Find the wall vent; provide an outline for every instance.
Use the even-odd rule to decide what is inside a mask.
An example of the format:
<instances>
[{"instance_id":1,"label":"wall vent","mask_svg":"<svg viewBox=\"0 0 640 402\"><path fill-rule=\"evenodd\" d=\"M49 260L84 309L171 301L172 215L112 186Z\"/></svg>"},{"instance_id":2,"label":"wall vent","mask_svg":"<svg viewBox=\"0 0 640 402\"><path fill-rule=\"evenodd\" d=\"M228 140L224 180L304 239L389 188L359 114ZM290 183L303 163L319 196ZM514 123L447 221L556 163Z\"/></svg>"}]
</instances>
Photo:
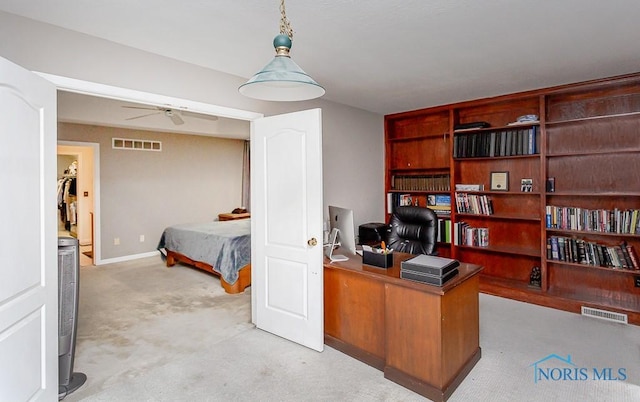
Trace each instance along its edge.
<instances>
[{"instance_id":1,"label":"wall vent","mask_svg":"<svg viewBox=\"0 0 640 402\"><path fill-rule=\"evenodd\" d=\"M115 149L133 150L148 151L158 151L158 152L162 150L162 145L161 141L157 141L134 139L112 138L112 148Z\"/></svg>"},{"instance_id":2,"label":"wall vent","mask_svg":"<svg viewBox=\"0 0 640 402\"><path fill-rule=\"evenodd\" d=\"M587 316L601 319L614 322L628 324L628 318L626 314L622 314L620 313L603 310L582 306L581 309L581 313L583 316Z\"/></svg>"}]
</instances>

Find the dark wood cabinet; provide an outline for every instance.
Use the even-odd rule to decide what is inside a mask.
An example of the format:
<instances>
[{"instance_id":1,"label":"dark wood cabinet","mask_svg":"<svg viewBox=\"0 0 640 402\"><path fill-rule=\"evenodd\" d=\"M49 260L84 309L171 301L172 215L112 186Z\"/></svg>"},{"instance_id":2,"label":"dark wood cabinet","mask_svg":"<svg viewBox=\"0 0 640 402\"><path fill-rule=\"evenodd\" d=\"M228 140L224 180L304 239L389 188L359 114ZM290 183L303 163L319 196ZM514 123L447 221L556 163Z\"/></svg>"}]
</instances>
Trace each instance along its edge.
<instances>
[{"instance_id":1,"label":"dark wood cabinet","mask_svg":"<svg viewBox=\"0 0 640 402\"><path fill-rule=\"evenodd\" d=\"M450 195L452 202L451 227L483 229L488 233L488 245L440 243L438 249L440 254L484 266L479 286L483 292L579 313L584 306L625 315L632 324L640 325L640 287L634 286L640 279L640 272L629 257L619 253L640 250L640 154L640 73L472 101L385 116L387 202L395 200L390 194L409 194L421 204L421 196L434 192L394 187L397 177L404 183L414 176L434 174L447 175L449 187L440 193ZM492 214L475 214L456 211L456 193L487 200L492 210ZM492 172L508 172L508 189L491 190ZM548 214L552 207L555 219L575 220L576 225L550 226ZM566 252L561 258L551 253L552 246L559 241L563 243ZM530 279L534 266L540 269L540 286L532 286ZM598 251L607 252L607 248L622 261L616 266ZM456 184L478 185L476 189L456 191ZM537 115L539 120L518 122L518 118L527 115ZM581 259L578 244L594 254ZM473 122L484 122L489 127L467 128ZM524 184L531 179L531 185L525 189ZM548 188L549 178L554 185Z\"/></svg>"},{"instance_id":2,"label":"dark wood cabinet","mask_svg":"<svg viewBox=\"0 0 640 402\"><path fill-rule=\"evenodd\" d=\"M386 162L387 216L387 222L394 206L402 203L398 198L402 195L411 195L410 205L426 206L428 197L438 195L450 195L451 184L450 171L451 157L450 113L448 108L432 109L430 113L414 112L404 113L396 116L386 116L385 121L386 142L385 146ZM439 255L446 257L450 256L451 251L449 243L445 242L444 238L438 243L437 248ZM450 214L440 215L440 221L450 221Z\"/></svg>"},{"instance_id":3,"label":"dark wood cabinet","mask_svg":"<svg viewBox=\"0 0 640 402\"><path fill-rule=\"evenodd\" d=\"M357 258L342 262L324 262L324 320L325 344L356 358L384 372L384 377L435 401L446 401L481 358L481 351L479 343L479 275L483 267L462 263L458 274L441 287L399 278L401 263L413 256L405 253L394 252L393 266L385 269L367 265Z\"/></svg>"}]
</instances>

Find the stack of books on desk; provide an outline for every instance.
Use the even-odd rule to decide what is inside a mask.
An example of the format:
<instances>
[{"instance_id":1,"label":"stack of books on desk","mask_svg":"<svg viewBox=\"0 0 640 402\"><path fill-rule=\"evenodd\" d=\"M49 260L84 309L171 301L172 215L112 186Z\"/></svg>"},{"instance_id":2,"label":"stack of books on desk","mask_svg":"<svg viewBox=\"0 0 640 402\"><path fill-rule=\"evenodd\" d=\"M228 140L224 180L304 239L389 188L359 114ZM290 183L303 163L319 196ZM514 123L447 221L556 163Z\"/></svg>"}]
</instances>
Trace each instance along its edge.
<instances>
[{"instance_id":1,"label":"stack of books on desk","mask_svg":"<svg viewBox=\"0 0 640 402\"><path fill-rule=\"evenodd\" d=\"M460 264L457 260L427 255L419 255L408 260L401 262L400 278L435 285L441 286L458 274L458 268Z\"/></svg>"}]
</instances>

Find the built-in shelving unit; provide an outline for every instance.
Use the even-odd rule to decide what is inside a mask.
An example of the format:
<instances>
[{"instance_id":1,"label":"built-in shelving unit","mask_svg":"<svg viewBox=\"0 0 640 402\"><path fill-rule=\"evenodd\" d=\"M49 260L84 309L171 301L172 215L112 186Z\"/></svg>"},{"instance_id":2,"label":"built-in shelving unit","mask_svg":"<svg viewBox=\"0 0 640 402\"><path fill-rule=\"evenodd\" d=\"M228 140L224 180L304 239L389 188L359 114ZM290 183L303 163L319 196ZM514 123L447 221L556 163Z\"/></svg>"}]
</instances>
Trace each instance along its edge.
<instances>
[{"instance_id":1,"label":"built-in shelving unit","mask_svg":"<svg viewBox=\"0 0 640 402\"><path fill-rule=\"evenodd\" d=\"M551 255L552 240L561 237L620 250L640 252L640 229L631 233L612 233L589 230L564 230L548 225L547 206L567 207L605 211L630 211L628 220L636 219L632 212L640 209L640 73L628 75L390 115L385 117L386 143L386 189L389 194L398 193L413 195L417 200L433 191L394 188L394 178L425 175L442 175L450 178L449 188L437 193L450 194L452 202L450 220L454 232L457 225L488 230L489 246L482 247L453 242L438 244L439 254L485 266L481 276L481 288L483 292L576 312L583 306L627 314L629 322L640 325L640 272L629 256L616 266L601 255L580 263L574 249L565 262ZM458 191L485 197L494 209L491 214L461 213L456 208L456 184L478 185L478 189ZM508 189L491 190L491 176L495 172L507 173ZM533 267L541 268L540 286L532 286L531 275ZM514 124L519 116L536 115L539 120ZM473 122L484 122L486 127L468 128ZM525 191L523 179L531 179L531 186ZM552 188L548 187L548 178L553 180Z\"/></svg>"}]
</instances>

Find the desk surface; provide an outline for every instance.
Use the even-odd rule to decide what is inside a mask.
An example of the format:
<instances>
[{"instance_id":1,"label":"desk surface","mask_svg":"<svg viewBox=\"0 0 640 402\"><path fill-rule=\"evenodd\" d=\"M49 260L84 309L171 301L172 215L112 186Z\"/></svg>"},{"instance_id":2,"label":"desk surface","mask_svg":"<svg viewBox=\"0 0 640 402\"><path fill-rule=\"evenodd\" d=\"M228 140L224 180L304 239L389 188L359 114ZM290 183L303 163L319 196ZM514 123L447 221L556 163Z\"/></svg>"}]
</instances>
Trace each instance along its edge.
<instances>
[{"instance_id":1,"label":"desk surface","mask_svg":"<svg viewBox=\"0 0 640 402\"><path fill-rule=\"evenodd\" d=\"M367 265L362 263L362 256L350 254L345 249L338 249L335 254L342 254L348 256L350 260L338 262L332 262L326 257L324 257L324 265L326 268L355 271L378 279L390 283L420 290L424 292L439 294L443 294L449 290L457 286L471 276L478 274L483 268L483 266L461 262L458 268L459 272L456 276L447 282L442 286L433 285L400 278L400 272L401 262L409 259L415 257L415 255L404 253L394 252L394 262L393 267L387 268L380 268L375 266Z\"/></svg>"}]
</instances>

